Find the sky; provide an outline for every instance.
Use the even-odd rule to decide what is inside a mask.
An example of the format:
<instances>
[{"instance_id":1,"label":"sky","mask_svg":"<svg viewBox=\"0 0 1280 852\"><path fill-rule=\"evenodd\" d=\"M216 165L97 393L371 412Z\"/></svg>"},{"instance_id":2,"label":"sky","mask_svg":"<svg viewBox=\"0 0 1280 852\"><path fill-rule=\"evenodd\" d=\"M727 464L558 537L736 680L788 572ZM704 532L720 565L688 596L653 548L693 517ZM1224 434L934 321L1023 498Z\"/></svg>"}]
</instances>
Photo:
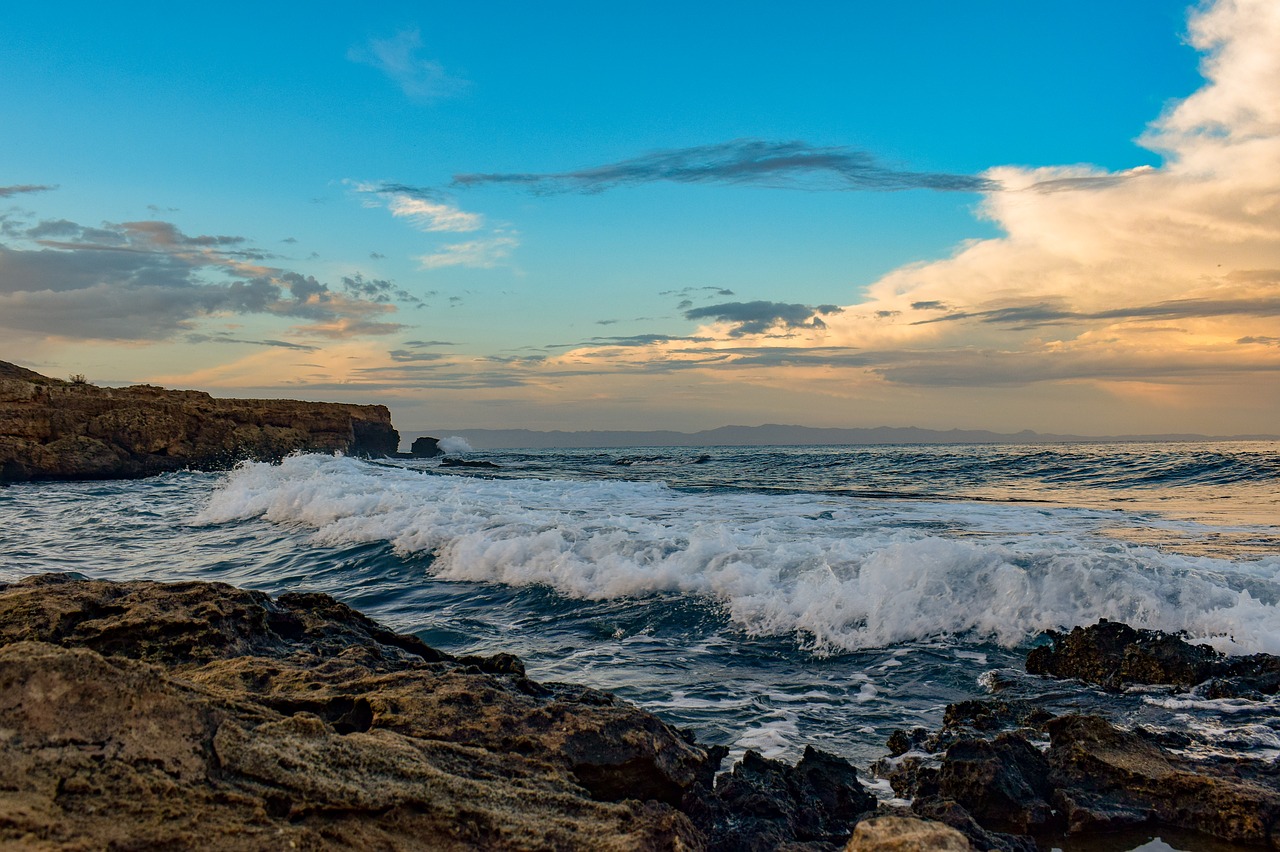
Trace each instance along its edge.
<instances>
[{"instance_id":1,"label":"sky","mask_svg":"<svg viewBox=\"0 0 1280 852\"><path fill-rule=\"evenodd\" d=\"M1272 0L1069 2L910 0L900 3L511 3L243 4L10 4L0 25L0 360L104 385L150 383L241 396L386 403L401 431L473 428L699 430L723 425L900 426L1109 434L1196 432L1221 435L1280 432L1280 42L1280 5Z\"/></svg>"}]
</instances>

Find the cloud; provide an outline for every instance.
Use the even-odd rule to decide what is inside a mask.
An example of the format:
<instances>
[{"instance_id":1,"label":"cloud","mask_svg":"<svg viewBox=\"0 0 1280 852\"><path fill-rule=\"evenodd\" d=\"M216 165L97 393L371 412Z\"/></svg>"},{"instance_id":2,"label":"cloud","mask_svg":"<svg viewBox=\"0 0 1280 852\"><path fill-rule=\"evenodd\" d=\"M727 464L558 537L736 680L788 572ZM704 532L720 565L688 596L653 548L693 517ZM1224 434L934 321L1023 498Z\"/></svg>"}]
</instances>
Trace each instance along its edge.
<instances>
[{"instance_id":1,"label":"cloud","mask_svg":"<svg viewBox=\"0 0 1280 852\"><path fill-rule=\"evenodd\" d=\"M362 293L336 293L313 277L260 263L267 255L252 249L245 237L229 235L187 235L170 222L148 221L87 226L65 219L51 219L5 230L15 241L0 245L0 328L53 337L125 341L153 341L173 338L180 333L201 333L193 326L201 319L225 315L254 315L308 319L314 332L328 337L337 334L384 334L398 326L379 318L396 309L382 299L362 298Z\"/></svg>"},{"instance_id":2,"label":"cloud","mask_svg":"<svg viewBox=\"0 0 1280 852\"><path fill-rule=\"evenodd\" d=\"M1248 299L1186 299L1172 300L1149 305L1140 305L1089 312L1062 309L1043 302L981 311L952 313L939 317L915 321L916 325L964 320L976 320L980 322L1011 325L1024 329L1041 326L1086 323L1093 320L1138 320L1228 317L1267 317L1280 316L1280 286L1276 286L1274 295Z\"/></svg>"},{"instance_id":3,"label":"cloud","mask_svg":"<svg viewBox=\"0 0 1280 852\"><path fill-rule=\"evenodd\" d=\"M22 184L24 185L16 185L0 186L0 198L6 198L21 194L25 194L36 193L55 190L58 187L51 185Z\"/></svg>"},{"instance_id":4,"label":"cloud","mask_svg":"<svg viewBox=\"0 0 1280 852\"><path fill-rule=\"evenodd\" d=\"M350 276L343 276L341 280L344 290L351 295L376 303L383 304L394 301L421 306L425 301L387 279L367 278L358 272Z\"/></svg>"},{"instance_id":5,"label":"cloud","mask_svg":"<svg viewBox=\"0 0 1280 852\"><path fill-rule=\"evenodd\" d=\"M484 227L484 217L478 214L466 212L433 190L401 184L347 181L364 199L366 206L385 206L394 217L406 219L420 230L427 232L473 232Z\"/></svg>"},{"instance_id":6,"label":"cloud","mask_svg":"<svg viewBox=\"0 0 1280 852\"><path fill-rule=\"evenodd\" d=\"M457 266L480 268L492 268L501 264L519 244L519 239L509 236L496 236L487 238L445 245L435 252L417 257L421 269L428 270Z\"/></svg>"},{"instance_id":7,"label":"cloud","mask_svg":"<svg viewBox=\"0 0 1280 852\"><path fill-rule=\"evenodd\" d=\"M235 337L226 333L219 333L207 334L193 333L187 335L183 338L185 342L194 344L211 343L245 344L250 345L290 349L291 350L312 352L319 351L319 347L291 342L271 339L255 340Z\"/></svg>"},{"instance_id":8,"label":"cloud","mask_svg":"<svg viewBox=\"0 0 1280 852\"><path fill-rule=\"evenodd\" d=\"M1194 10L1188 23L1192 43L1204 53L1202 88L1152 119L1140 142L1163 156L1161 165L1113 171L1087 165L993 167L981 175L979 215L999 228L999 237L963 242L945 259L907 264L868 284L833 312L784 300L682 306L685 318L700 321L697 344L656 334L625 340L598 339L563 353L559 363L617 373L683 372L690 381L730 380L733 393L786 402L818 398L856 414L873 398L881 411L903 411L973 423L1007 421L1014 405L1025 423L1053 416L1069 418L1077 431L1149 430L1200 421L1202 430L1269 431L1280 416L1280 351L1275 330L1280 308L1280 56L1280 7L1269 0L1220 0ZM764 182L776 186L802 174L752 157L690 157L678 152L565 175L510 176L507 182L542 191L589 191L644 180ZM841 185L842 172L822 171L821 160L811 164L828 184ZM1063 425L1039 420L1038 429Z\"/></svg>"},{"instance_id":9,"label":"cloud","mask_svg":"<svg viewBox=\"0 0 1280 852\"><path fill-rule=\"evenodd\" d=\"M415 100L429 102L456 96L466 91L470 84L467 80L448 74L439 61L422 56L422 43L420 30L413 28L404 30L387 39L370 38L366 43L351 47L346 54L349 60L376 68L397 84L406 95Z\"/></svg>"},{"instance_id":10,"label":"cloud","mask_svg":"<svg viewBox=\"0 0 1280 852\"><path fill-rule=\"evenodd\" d=\"M895 191L915 189L970 192L991 191L998 186L992 179L976 176L902 170L884 166L867 152L840 146L814 146L802 141L778 142L754 139L740 139L727 142L652 153L606 165L563 173L480 173L455 175L453 185L467 187L490 184L515 185L539 194L575 192L594 193L621 186L655 182L712 183L799 189L842 191Z\"/></svg>"},{"instance_id":11,"label":"cloud","mask_svg":"<svg viewBox=\"0 0 1280 852\"><path fill-rule=\"evenodd\" d=\"M686 310L683 315L689 320L708 319L734 326L728 333L732 337L763 333L780 326L786 328L824 328L825 324L816 315L838 313L841 309L833 305L810 306L766 301L724 303Z\"/></svg>"}]
</instances>

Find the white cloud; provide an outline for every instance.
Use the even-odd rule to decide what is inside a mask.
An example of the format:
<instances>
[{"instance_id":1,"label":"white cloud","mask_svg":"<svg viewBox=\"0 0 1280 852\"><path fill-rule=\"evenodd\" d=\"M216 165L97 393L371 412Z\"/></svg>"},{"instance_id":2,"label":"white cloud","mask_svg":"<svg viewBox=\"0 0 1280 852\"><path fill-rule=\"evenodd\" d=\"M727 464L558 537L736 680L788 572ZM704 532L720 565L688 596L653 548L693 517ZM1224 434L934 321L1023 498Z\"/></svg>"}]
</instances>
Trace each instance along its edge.
<instances>
[{"instance_id":1,"label":"white cloud","mask_svg":"<svg viewBox=\"0 0 1280 852\"><path fill-rule=\"evenodd\" d=\"M496 236L493 237L446 245L436 252L418 257L420 268L428 270L456 266L479 268L492 268L501 264L519 244L519 240L511 236Z\"/></svg>"},{"instance_id":2,"label":"white cloud","mask_svg":"<svg viewBox=\"0 0 1280 852\"><path fill-rule=\"evenodd\" d=\"M469 86L469 82L446 72L440 62L420 55L422 44L420 31L416 28L404 30L389 39L370 39L366 44L353 46L348 52L348 59L377 68L397 84L407 96L416 100L433 101L461 94Z\"/></svg>"},{"instance_id":3,"label":"white cloud","mask_svg":"<svg viewBox=\"0 0 1280 852\"><path fill-rule=\"evenodd\" d=\"M400 193L394 193L387 196L387 206L393 216L409 219L423 231L468 232L475 231L483 227L484 219L482 215L464 211L457 207L446 203L427 200Z\"/></svg>"},{"instance_id":4,"label":"white cloud","mask_svg":"<svg viewBox=\"0 0 1280 852\"><path fill-rule=\"evenodd\" d=\"M1001 187L984 193L979 212L1002 229L1004 236L962 244L947 260L906 265L870 284L863 297L813 328L772 326L761 333L743 334L740 327L720 319L692 333L708 342L657 342L643 351L588 347L564 353L564 361L634 369L682 364L786 393L800 388L853 401L895 393L902 404L943 397L936 387L967 388L969 416L984 417L1010 400L989 388L1020 389L1022 405L1035 410L1091 387L1100 412L1125 410L1131 424L1166 402L1188 412L1199 397L1209 416L1232 418L1231 407L1253 410L1254 425L1280 415L1280 348L1255 342L1274 338L1280 297L1280 49L1280 5L1271 0L1222 0L1193 13L1190 28L1193 43L1205 53L1203 87L1153 120L1141 142L1164 155L1164 164L1113 173L1091 166L995 167L983 174ZM753 347L769 357L756 359L745 351Z\"/></svg>"}]
</instances>

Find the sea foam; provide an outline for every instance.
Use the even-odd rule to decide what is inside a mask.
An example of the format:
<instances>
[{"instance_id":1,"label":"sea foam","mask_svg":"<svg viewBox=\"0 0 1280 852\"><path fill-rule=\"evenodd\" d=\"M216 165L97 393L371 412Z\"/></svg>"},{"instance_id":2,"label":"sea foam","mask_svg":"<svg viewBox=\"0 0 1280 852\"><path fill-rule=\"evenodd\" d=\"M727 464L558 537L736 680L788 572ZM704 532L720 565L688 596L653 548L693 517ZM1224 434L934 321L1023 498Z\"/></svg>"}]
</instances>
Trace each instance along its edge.
<instances>
[{"instance_id":1,"label":"sea foam","mask_svg":"<svg viewBox=\"0 0 1280 852\"><path fill-rule=\"evenodd\" d=\"M1008 647L1023 643L1043 630L1091 623L1102 617L1188 635L1232 652L1280 652L1280 559L1247 562L1183 556L1111 539L1098 533L1117 521L1115 512L956 502L884 501L724 491L680 492L654 482L471 478L376 466L345 457L293 456L279 465L244 464L231 473L195 521L212 525L253 518L309 529L318 545L387 542L403 555L430 554L430 574L441 579L549 587L568 597L596 600L663 595L693 595L715 602L736 625L752 635L795 635L801 645L819 653L874 647L944 635L988 638Z\"/></svg>"}]
</instances>

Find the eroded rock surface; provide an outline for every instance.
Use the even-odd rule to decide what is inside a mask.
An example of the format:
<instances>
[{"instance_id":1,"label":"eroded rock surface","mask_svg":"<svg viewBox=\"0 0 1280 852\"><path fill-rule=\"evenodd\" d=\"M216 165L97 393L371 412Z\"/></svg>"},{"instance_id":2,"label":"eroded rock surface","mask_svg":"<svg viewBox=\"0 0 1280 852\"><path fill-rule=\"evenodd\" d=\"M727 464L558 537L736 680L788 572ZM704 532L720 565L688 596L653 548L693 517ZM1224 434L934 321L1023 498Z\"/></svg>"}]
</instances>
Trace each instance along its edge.
<instances>
[{"instance_id":1,"label":"eroded rock surface","mask_svg":"<svg viewBox=\"0 0 1280 852\"><path fill-rule=\"evenodd\" d=\"M281 849L288 848L657 850L750 849L838 850L875 804L845 760L810 749L795 768L756 756L714 781L724 748L699 746L690 736L604 692L570 685L534 683L512 655L456 658L379 625L327 595L296 593L276 597L214 583L109 582L45 574L0 588L0 843L38 849L139 848Z\"/></svg>"},{"instance_id":2,"label":"eroded rock surface","mask_svg":"<svg viewBox=\"0 0 1280 852\"><path fill-rule=\"evenodd\" d=\"M0 482L36 479L86 479L131 478L187 468L222 469L244 459L277 460L295 451L340 452L359 455L386 455L396 452L399 438L385 406L274 400L217 399L198 391L171 390L145 385L116 389L49 378L0 361Z\"/></svg>"},{"instance_id":3,"label":"eroded rock surface","mask_svg":"<svg viewBox=\"0 0 1280 852\"><path fill-rule=\"evenodd\" d=\"M1165 748L1155 737L1140 730L1125 730L1096 715L1065 715L1038 722L1036 728L985 734L966 724L969 720L991 718L972 709L947 714L955 726L932 735L904 734L896 739L907 748L877 766L900 796L911 798L915 813L947 824L963 832L976 848L1034 850L1025 834L1102 833L1141 826L1183 828L1231 841L1280 848L1280 787L1270 765L1249 766L1247 761L1220 763L1192 759ZM1046 749L1036 744L1045 734L1050 739Z\"/></svg>"},{"instance_id":4,"label":"eroded rock surface","mask_svg":"<svg viewBox=\"0 0 1280 852\"><path fill-rule=\"evenodd\" d=\"M1266 654L1228 657L1205 645L1194 645L1177 636L1159 631L1133 628L1125 623L1102 620L1088 627L1077 627L1065 634L1049 632L1051 644L1035 648L1028 654L1026 666L1029 673L1061 678L1074 678L1112 689L1135 685L1168 685L1186 687L1205 684L1204 693L1208 698L1253 697L1280 693L1280 657Z\"/></svg>"}]
</instances>

